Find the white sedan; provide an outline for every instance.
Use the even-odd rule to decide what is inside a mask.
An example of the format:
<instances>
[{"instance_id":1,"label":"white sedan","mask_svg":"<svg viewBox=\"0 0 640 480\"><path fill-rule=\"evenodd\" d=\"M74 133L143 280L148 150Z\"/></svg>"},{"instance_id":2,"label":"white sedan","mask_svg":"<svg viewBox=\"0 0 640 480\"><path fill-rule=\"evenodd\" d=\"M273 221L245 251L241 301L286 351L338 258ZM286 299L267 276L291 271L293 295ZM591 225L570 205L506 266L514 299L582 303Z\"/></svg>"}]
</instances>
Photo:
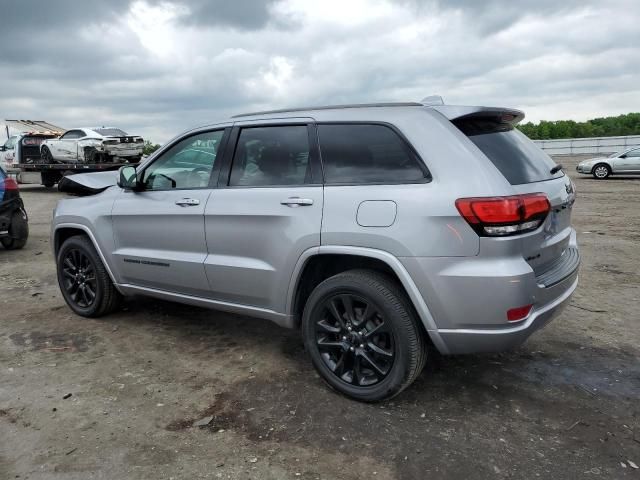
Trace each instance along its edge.
<instances>
[{"instance_id":1,"label":"white sedan","mask_svg":"<svg viewBox=\"0 0 640 480\"><path fill-rule=\"evenodd\" d=\"M98 127L94 128L80 128L68 130L60 137L44 141L41 146L41 152L42 160L46 163L104 163L124 160L134 162L138 162L142 156L144 144L143 138L139 136L130 136L120 129L111 127Z\"/></svg>"}]
</instances>

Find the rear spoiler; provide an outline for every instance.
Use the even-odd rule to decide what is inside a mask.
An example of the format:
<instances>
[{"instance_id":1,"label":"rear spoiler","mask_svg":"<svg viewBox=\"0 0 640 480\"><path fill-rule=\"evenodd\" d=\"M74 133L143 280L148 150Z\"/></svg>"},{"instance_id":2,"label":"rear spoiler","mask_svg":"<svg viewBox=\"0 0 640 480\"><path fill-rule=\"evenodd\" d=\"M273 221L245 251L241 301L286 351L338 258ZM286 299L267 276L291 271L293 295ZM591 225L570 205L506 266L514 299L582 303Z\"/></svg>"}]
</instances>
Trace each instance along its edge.
<instances>
[{"instance_id":1,"label":"rear spoiler","mask_svg":"<svg viewBox=\"0 0 640 480\"><path fill-rule=\"evenodd\" d=\"M437 111L451 121L458 120L465 118L494 118L500 123L508 123L515 126L519 122L524 119L525 115L521 110L496 107L470 106L444 105L435 105L430 107Z\"/></svg>"}]
</instances>

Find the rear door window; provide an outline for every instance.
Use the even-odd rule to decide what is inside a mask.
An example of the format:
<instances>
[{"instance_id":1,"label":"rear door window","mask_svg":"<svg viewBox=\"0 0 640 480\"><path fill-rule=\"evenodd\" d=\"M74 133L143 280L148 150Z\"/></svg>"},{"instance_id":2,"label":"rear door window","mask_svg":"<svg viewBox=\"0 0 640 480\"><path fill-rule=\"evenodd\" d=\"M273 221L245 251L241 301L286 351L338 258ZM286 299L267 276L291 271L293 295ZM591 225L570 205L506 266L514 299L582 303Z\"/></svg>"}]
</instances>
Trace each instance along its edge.
<instances>
[{"instance_id":1,"label":"rear door window","mask_svg":"<svg viewBox=\"0 0 640 480\"><path fill-rule=\"evenodd\" d=\"M249 186L253 187L268 186L301 185L311 183L312 177L311 164L309 160L310 151L308 126L304 125L288 125L285 126L249 127L241 129L234 154L229 185L234 186Z\"/></svg>"},{"instance_id":2,"label":"rear door window","mask_svg":"<svg viewBox=\"0 0 640 480\"><path fill-rule=\"evenodd\" d=\"M490 118L470 117L453 120L453 122L485 155L512 185L526 184L549 180L565 176L561 170L552 175L551 171L557 164L527 137L510 124L497 122Z\"/></svg>"},{"instance_id":3,"label":"rear door window","mask_svg":"<svg viewBox=\"0 0 640 480\"><path fill-rule=\"evenodd\" d=\"M428 171L402 138L389 126L377 124L318 124L318 132L325 180L326 184L384 184L424 182L430 179Z\"/></svg>"}]
</instances>

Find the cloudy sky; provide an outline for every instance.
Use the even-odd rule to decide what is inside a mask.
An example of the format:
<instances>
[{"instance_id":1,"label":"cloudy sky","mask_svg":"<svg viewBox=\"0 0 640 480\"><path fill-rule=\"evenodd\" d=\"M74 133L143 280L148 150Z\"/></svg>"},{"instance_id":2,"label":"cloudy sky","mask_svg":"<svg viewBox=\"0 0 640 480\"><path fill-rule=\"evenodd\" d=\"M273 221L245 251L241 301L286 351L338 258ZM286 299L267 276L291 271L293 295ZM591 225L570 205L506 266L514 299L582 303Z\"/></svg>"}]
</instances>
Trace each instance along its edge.
<instances>
[{"instance_id":1,"label":"cloudy sky","mask_svg":"<svg viewBox=\"0 0 640 480\"><path fill-rule=\"evenodd\" d=\"M246 111L312 104L418 100L430 94L441 94L447 103L509 106L524 109L529 120L573 118L579 120L640 110L640 0L585 0L265 0L108 0L0 0L0 118L44 119L61 126L116 125L160 143L187 128Z\"/></svg>"}]
</instances>

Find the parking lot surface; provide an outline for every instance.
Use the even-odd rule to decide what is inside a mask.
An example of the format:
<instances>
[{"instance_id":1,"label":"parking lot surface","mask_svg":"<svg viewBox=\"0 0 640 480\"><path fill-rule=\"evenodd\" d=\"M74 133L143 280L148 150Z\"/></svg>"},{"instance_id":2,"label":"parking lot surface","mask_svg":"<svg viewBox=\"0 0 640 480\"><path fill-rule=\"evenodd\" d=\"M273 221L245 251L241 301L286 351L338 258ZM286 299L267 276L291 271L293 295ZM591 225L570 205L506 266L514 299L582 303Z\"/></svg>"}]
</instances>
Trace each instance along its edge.
<instances>
[{"instance_id":1,"label":"parking lot surface","mask_svg":"<svg viewBox=\"0 0 640 480\"><path fill-rule=\"evenodd\" d=\"M298 332L285 330L263 321L143 298L129 299L120 312L98 321L74 316L59 294L49 239L51 211L63 194L37 186L21 187L30 219L31 238L23 251L0 251L0 479L162 479L177 478L333 479L640 478L640 427L640 178L612 178L603 182L575 174L576 157L559 159L576 183L578 197L573 216L582 255L580 285L565 312L519 349L501 354L438 358L434 355L418 381L391 402L369 405L349 400L327 389L304 354Z\"/></svg>"}]
</instances>

